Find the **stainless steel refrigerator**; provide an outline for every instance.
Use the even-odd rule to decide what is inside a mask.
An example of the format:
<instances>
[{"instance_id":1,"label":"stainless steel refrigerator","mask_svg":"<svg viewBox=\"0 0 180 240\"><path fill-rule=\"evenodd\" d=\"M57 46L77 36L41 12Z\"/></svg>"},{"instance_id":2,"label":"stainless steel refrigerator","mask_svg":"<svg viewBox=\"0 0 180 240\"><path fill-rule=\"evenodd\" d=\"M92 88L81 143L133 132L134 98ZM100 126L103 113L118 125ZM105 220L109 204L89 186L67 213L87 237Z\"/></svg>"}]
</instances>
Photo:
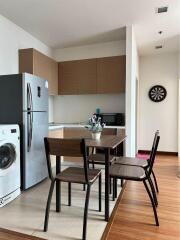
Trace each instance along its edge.
<instances>
[{"instance_id":1,"label":"stainless steel refrigerator","mask_svg":"<svg viewBox=\"0 0 180 240\"><path fill-rule=\"evenodd\" d=\"M9 124L16 123L20 125L21 133L21 186L23 190L27 189L35 185L40 182L48 176L45 154L44 143L44 137L48 136L48 82L36 76L26 73L22 74L4 75L0 76L0 124L4 123Z\"/></svg>"}]
</instances>

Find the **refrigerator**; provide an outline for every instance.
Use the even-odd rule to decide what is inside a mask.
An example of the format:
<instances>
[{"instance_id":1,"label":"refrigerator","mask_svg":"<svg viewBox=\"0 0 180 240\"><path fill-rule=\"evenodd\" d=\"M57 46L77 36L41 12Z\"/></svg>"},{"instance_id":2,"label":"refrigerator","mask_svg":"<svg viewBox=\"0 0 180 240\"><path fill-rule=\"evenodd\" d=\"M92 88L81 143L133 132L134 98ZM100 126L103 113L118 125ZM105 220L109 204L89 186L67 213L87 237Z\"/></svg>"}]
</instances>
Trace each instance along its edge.
<instances>
[{"instance_id":1,"label":"refrigerator","mask_svg":"<svg viewBox=\"0 0 180 240\"><path fill-rule=\"evenodd\" d=\"M19 124L21 132L20 136L21 150L21 187L23 191L37 184L46 178L48 174L45 154L44 141L44 137L48 137L48 82L45 80L33 75L26 73L21 74L5 75L0 75L0 124Z\"/></svg>"}]
</instances>

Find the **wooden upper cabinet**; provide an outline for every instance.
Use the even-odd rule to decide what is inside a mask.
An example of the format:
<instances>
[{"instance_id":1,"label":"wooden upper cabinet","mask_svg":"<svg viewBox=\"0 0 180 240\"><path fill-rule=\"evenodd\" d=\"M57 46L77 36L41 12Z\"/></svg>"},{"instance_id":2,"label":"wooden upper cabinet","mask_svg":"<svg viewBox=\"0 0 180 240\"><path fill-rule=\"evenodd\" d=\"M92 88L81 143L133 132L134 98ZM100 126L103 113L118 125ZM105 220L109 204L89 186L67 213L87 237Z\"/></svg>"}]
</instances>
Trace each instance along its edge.
<instances>
[{"instance_id":1,"label":"wooden upper cabinet","mask_svg":"<svg viewBox=\"0 0 180 240\"><path fill-rule=\"evenodd\" d=\"M77 80L77 76L76 67L74 61L67 61L69 62L65 62L59 63L58 68L58 93L61 94L78 94Z\"/></svg>"},{"instance_id":2,"label":"wooden upper cabinet","mask_svg":"<svg viewBox=\"0 0 180 240\"><path fill-rule=\"evenodd\" d=\"M51 69L50 74L49 89L50 96L51 95L58 95L58 63L52 59L48 58L50 59L50 65Z\"/></svg>"},{"instance_id":3,"label":"wooden upper cabinet","mask_svg":"<svg viewBox=\"0 0 180 240\"><path fill-rule=\"evenodd\" d=\"M126 57L124 56L115 56L117 57L112 57L98 58L97 61L97 93L120 93L125 92L125 88L126 70Z\"/></svg>"},{"instance_id":4,"label":"wooden upper cabinet","mask_svg":"<svg viewBox=\"0 0 180 240\"><path fill-rule=\"evenodd\" d=\"M24 72L31 73L32 75L33 71L33 64L34 66L33 59L33 49L31 48L27 49L20 49L19 52L19 73L22 73Z\"/></svg>"},{"instance_id":5,"label":"wooden upper cabinet","mask_svg":"<svg viewBox=\"0 0 180 240\"><path fill-rule=\"evenodd\" d=\"M96 77L97 73L96 64L96 59L88 59L86 60L80 60L63 62L59 63L59 94L91 94L96 93Z\"/></svg>"},{"instance_id":6,"label":"wooden upper cabinet","mask_svg":"<svg viewBox=\"0 0 180 240\"><path fill-rule=\"evenodd\" d=\"M95 94L97 91L97 82L96 80L97 76L97 72L96 59L89 59L87 60L81 60L77 61L78 82L78 93L81 94Z\"/></svg>"},{"instance_id":7,"label":"wooden upper cabinet","mask_svg":"<svg viewBox=\"0 0 180 240\"><path fill-rule=\"evenodd\" d=\"M33 74L42 78L46 80L48 80L49 88L49 94L52 95L58 95L58 63L52 59L36 50L32 48L28 49L20 49L19 52L19 73L26 72Z\"/></svg>"},{"instance_id":8,"label":"wooden upper cabinet","mask_svg":"<svg viewBox=\"0 0 180 240\"><path fill-rule=\"evenodd\" d=\"M49 80L50 80L50 74L51 70L49 58L41 53L35 50L33 50L33 60L34 66L33 73L38 76L44 79Z\"/></svg>"}]
</instances>

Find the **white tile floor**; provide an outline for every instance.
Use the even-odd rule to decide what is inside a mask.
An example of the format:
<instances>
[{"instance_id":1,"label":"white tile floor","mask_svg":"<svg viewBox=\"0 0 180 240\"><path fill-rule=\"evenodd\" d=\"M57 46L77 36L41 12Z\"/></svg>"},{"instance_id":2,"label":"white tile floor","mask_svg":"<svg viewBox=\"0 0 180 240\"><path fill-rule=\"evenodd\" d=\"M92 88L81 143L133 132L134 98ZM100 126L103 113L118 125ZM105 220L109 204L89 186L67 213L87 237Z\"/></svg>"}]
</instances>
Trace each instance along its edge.
<instances>
[{"instance_id":1,"label":"white tile floor","mask_svg":"<svg viewBox=\"0 0 180 240\"><path fill-rule=\"evenodd\" d=\"M62 183L62 209L60 213L56 213L55 208L55 190L54 192L51 206L51 210L49 220L49 225L48 232L44 233L43 230L43 226L46 202L49 189L50 180L46 180L31 189L24 192L16 199L12 202L6 206L0 209L0 226L8 229L52 240L69 239L81 239L82 233L83 213L84 207L85 193L82 189L82 185L76 184L72 184L72 207L67 206L67 183ZM91 192L89 209L87 231L87 240L93 240L100 239L107 223L104 220L104 180L103 182L102 207L103 205L102 213L98 212L98 180L92 187ZM112 212L115 202L110 201L110 206Z\"/></svg>"}]
</instances>

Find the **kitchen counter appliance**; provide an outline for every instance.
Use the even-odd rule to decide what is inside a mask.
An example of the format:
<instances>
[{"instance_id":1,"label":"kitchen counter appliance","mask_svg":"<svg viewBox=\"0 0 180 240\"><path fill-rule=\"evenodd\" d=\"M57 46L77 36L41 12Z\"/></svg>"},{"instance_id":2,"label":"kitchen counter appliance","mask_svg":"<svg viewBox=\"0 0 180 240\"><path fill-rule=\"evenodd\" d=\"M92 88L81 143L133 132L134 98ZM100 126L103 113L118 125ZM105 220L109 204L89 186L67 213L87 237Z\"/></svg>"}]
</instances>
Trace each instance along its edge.
<instances>
[{"instance_id":1,"label":"kitchen counter appliance","mask_svg":"<svg viewBox=\"0 0 180 240\"><path fill-rule=\"evenodd\" d=\"M102 113L98 114L95 114L96 116L101 117L101 122L106 124L108 126L125 126L125 114L123 113Z\"/></svg>"}]
</instances>

